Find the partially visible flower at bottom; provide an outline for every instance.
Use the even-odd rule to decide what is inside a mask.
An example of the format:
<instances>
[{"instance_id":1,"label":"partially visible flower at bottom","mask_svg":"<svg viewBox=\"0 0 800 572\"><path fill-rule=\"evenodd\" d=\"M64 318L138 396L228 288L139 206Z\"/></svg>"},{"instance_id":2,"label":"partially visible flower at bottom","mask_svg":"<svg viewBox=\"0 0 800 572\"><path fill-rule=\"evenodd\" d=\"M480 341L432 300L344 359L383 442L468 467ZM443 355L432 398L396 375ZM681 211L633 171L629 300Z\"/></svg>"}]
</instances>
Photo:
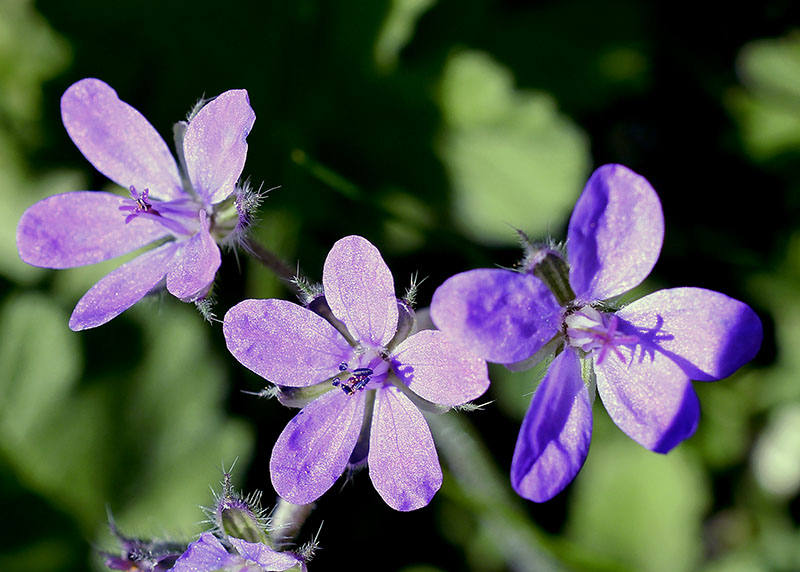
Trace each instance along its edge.
<instances>
[{"instance_id":1,"label":"partially visible flower at bottom","mask_svg":"<svg viewBox=\"0 0 800 572\"><path fill-rule=\"evenodd\" d=\"M283 572L288 571L306 572L306 565L299 556L288 552L277 552L267 545L262 543L255 543L232 537L227 537L231 545L230 551L217 537L210 533L203 533L199 539L189 545L187 549L177 560L170 572L210 572L214 571L237 572Z\"/></svg>"},{"instance_id":2,"label":"partially visible flower at bottom","mask_svg":"<svg viewBox=\"0 0 800 572\"><path fill-rule=\"evenodd\" d=\"M105 552L101 553L106 566L113 570L132 572L166 572L170 570L185 549L185 544L161 541L152 541L129 538L120 533L112 519L109 524L112 534L117 537L122 546L122 554L116 555Z\"/></svg>"}]
</instances>

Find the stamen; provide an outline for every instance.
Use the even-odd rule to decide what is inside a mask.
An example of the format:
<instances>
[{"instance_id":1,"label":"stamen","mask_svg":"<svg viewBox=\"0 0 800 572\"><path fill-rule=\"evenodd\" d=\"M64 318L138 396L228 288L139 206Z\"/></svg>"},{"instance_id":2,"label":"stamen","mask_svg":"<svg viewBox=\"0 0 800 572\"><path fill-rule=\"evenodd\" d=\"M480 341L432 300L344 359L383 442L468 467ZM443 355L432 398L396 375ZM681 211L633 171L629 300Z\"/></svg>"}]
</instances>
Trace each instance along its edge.
<instances>
[{"instance_id":1,"label":"stamen","mask_svg":"<svg viewBox=\"0 0 800 572\"><path fill-rule=\"evenodd\" d=\"M624 363L625 359L619 346L628 346L636 344L638 340L637 335L628 335L618 330L619 321L616 315L602 313L594 308L587 306L568 316L565 320L565 330L569 345L576 347L588 353L595 353L596 365L601 364L606 358L610 350L619 358Z\"/></svg>"},{"instance_id":2,"label":"stamen","mask_svg":"<svg viewBox=\"0 0 800 572\"><path fill-rule=\"evenodd\" d=\"M334 377L331 382L332 386L337 387L341 387L342 391L347 395L351 395L358 391L363 390L369 383L374 372L371 368L357 368L350 371L347 362L342 362L339 366L339 370L343 372L349 372L351 375L343 382L340 376Z\"/></svg>"},{"instance_id":3,"label":"stamen","mask_svg":"<svg viewBox=\"0 0 800 572\"><path fill-rule=\"evenodd\" d=\"M149 188L145 188L141 194L137 193L135 188L132 184L129 188L131 199L135 202L135 206L129 206L127 205L119 207L119 210L129 212L125 219L125 223L128 223L142 213L148 213L157 216L161 216L159 212L153 208L152 204L149 201Z\"/></svg>"}]
</instances>

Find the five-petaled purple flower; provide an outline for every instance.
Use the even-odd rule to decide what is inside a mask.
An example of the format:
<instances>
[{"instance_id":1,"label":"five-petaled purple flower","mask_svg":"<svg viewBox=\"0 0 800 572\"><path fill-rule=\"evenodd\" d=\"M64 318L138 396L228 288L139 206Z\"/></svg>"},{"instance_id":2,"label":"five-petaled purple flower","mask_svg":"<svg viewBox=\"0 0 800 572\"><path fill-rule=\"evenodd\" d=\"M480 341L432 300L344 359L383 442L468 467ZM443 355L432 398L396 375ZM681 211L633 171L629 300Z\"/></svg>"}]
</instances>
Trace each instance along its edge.
<instances>
[{"instance_id":1,"label":"five-petaled purple flower","mask_svg":"<svg viewBox=\"0 0 800 572\"><path fill-rule=\"evenodd\" d=\"M442 332L429 330L408 335L414 311L395 296L393 276L376 248L363 237L349 236L338 241L327 256L323 272L324 297L318 297L306 308L284 300L245 300L229 310L224 319L224 332L229 350L243 365L277 385L298 388L316 385L323 394L306 405L286 427L273 448L270 465L272 483L280 496L295 504L309 504L328 490L348 466L358 466L367 461L371 481L385 502L396 510L409 511L427 505L442 483L442 475L430 430L416 404L424 400L445 406L458 406L481 395L489 385L486 362L447 341Z\"/></svg>"},{"instance_id":2,"label":"five-petaled purple flower","mask_svg":"<svg viewBox=\"0 0 800 572\"><path fill-rule=\"evenodd\" d=\"M199 539L189 545L187 549L176 561L170 572L206 572L219 571L242 572L306 572L305 563L296 555L286 552L278 552L265 544L248 542L244 540L228 536L228 540L232 546L232 551L228 551L219 539L211 533L203 533Z\"/></svg>"},{"instance_id":3,"label":"five-petaled purple flower","mask_svg":"<svg viewBox=\"0 0 800 572\"><path fill-rule=\"evenodd\" d=\"M664 231L663 214L657 194L645 179L621 165L604 165L593 174L575 207L567 232L567 266L557 252L546 247L529 253L525 273L499 269L475 269L449 278L434 294L431 309L433 322L445 333L489 361L508 364L539 358L551 348L558 353L533 397L518 438L511 468L511 484L521 496L541 503L561 491L578 473L588 453L592 421L591 403L595 385L610 417L627 435L652 451L665 453L695 432L699 417L699 402L689 380L710 381L727 377L756 355L762 339L761 322L749 306L720 293L699 288L677 288L658 291L613 312L603 301L621 295L641 283L649 275L660 253ZM533 273L545 278L551 289Z\"/></svg>"},{"instance_id":4,"label":"five-petaled purple flower","mask_svg":"<svg viewBox=\"0 0 800 572\"><path fill-rule=\"evenodd\" d=\"M137 302L165 278L167 291L183 301L195 301L207 295L221 260L217 243L236 227L224 218L231 213L236 219L236 207L225 210L243 168L247 152L246 138L256 119L245 90L228 90L207 103L188 121L175 126L180 167L155 129L138 111L119 99L115 91L102 81L89 78L73 84L62 96L61 109L65 129L85 157L104 175L131 192L129 198L103 192L79 191L52 196L33 205L23 214L17 229L17 244L21 258L29 264L50 268L68 268L105 261L156 242L160 245L127 262L95 284L78 303L69 321L70 329L80 330L104 324Z\"/></svg>"}]
</instances>

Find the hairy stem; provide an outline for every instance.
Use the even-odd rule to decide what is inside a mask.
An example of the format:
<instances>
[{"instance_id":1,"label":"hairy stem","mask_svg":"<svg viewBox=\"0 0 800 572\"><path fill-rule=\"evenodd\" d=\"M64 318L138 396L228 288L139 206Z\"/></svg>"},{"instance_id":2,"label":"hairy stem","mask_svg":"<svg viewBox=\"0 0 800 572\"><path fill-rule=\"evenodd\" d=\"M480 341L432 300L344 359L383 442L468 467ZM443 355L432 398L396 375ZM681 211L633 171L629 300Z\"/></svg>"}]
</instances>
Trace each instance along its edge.
<instances>
[{"instance_id":1,"label":"hairy stem","mask_svg":"<svg viewBox=\"0 0 800 572\"><path fill-rule=\"evenodd\" d=\"M242 245L245 250L264 266L289 284L292 290L299 294L301 293L295 282L296 275L297 273L275 254L250 237L246 237L243 241Z\"/></svg>"},{"instance_id":2,"label":"hairy stem","mask_svg":"<svg viewBox=\"0 0 800 572\"><path fill-rule=\"evenodd\" d=\"M278 549L294 541L303 524L315 506L314 504L300 505L293 504L279 497L278 502L272 514L271 521L271 530L270 534L273 546Z\"/></svg>"}]
</instances>

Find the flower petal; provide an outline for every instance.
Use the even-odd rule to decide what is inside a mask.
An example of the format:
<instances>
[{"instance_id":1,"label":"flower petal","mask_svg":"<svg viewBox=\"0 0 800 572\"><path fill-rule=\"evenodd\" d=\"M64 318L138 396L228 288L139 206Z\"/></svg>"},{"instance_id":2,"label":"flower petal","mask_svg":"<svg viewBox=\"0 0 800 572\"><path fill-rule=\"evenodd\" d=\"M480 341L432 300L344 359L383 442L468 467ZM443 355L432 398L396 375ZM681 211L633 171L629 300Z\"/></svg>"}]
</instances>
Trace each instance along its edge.
<instances>
[{"instance_id":1,"label":"flower petal","mask_svg":"<svg viewBox=\"0 0 800 572\"><path fill-rule=\"evenodd\" d=\"M148 188L150 197L162 200L176 199L184 195L177 165L165 142L148 121L135 109L119 99L114 89L98 79L88 78L74 84L67 89L61 100L61 109L64 126L75 144L96 169L113 181L125 188L134 186L139 193Z\"/></svg>"},{"instance_id":2,"label":"flower petal","mask_svg":"<svg viewBox=\"0 0 800 572\"><path fill-rule=\"evenodd\" d=\"M762 340L762 327L759 318L749 306L718 292L699 288L686 287L663 290L651 294L621 309L616 315L636 326L638 337L645 337L662 352L678 363L692 380L710 381L725 378L756 356Z\"/></svg>"},{"instance_id":3,"label":"flower petal","mask_svg":"<svg viewBox=\"0 0 800 572\"><path fill-rule=\"evenodd\" d=\"M442 474L432 436L423 416L413 403L394 386L386 386L376 391L368 459L370 477L376 490L388 505L398 511L410 511L427 505L442 484Z\"/></svg>"},{"instance_id":4,"label":"flower petal","mask_svg":"<svg viewBox=\"0 0 800 572\"><path fill-rule=\"evenodd\" d=\"M532 356L559 331L561 310L556 300L544 283L534 276L501 269L477 269L455 275L446 280L434 293L431 305L431 317L436 326L446 334L448 338L464 346L477 355L491 362L504 363L518 362Z\"/></svg>"},{"instance_id":5,"label":"flower petal","mask_svg":"<svg viewBox=\"0 0 800 572\"><path fill-rule=\"evenodd\" d=\"M284 300L271 299L267 300L246 300L236 305L227 312L224 318L223 329L228 349L243 365L264 378L279 385L294 387L304 387L320 382L337 373L339 364L348 361L353 353L353 349L333 326L315 313L296 304Z\"/></svg>"},{"instance_id":6,"label":"flower petal","mask_svg":"<svg viewBox=\"0 0 800 572\"><path fill-rule=\"evenodd\" d=\"M102 278L83 296L76 306L70 318L69 327L75 331L96 327L108 322L141 299L164 278L177 248L173 241L145 253L129 261Z\"/></svg>"},{"instance_id":7,"label":"flower petal","mask_svg":"<svg viewBox=\"0 0 800 572\"><path fill-rule=\"evenodd\" d=\"M603 300L626 292L639 284L647 277L658 259L663 241L664 227L662 208L657 194L646 179L621 165L604 165L594 172L577 202L569 223L567 245L570 268L570 282L579 301Z\"/></svg>"},{"instance_id":8,"label":"flower petal","mask_svg":"<svg viewBox=\"0 0 800 572\"><path fill-rule=\"evenodd\" d=\"M572 348L568 347L553 360L545 377L535 392L519 433L512 462L511 473L512 486L521 496L535 502L544 502L561 492L574 478L582 467L588 453L592 429L592 406L588 392L582 380L580 361Z\"/></svg>"},{"instance_id":9,"label":"flower petal","mask_svg":"<svg viewBox=\"0 0 800 572\"><path fill-rule=\"evenodd\" d=\"M449 341L441 331L423 330L409 337L398 346L391 359L395 374L417 394L427 400L440 405L453 406L459 405L476 398L483 394L489 386L488 369L485 361Z\"/></svg>"},{"instance_id":10,"label":"flower petal","mask_svg":"<svg viewBox=\"0 0 800 572\"><path fill-rule=\"evenodd\" d=\"M114 194L88 191L78 191L55 195L39 201L25 211L17 225L17 245L21 259L31 265L49 268L67 268L100 262L138 249L168 234L162 225L143 217L137 217L126 223L125 213L119 210L119 206L130 205L130 201Z\"/></svg>"},{"instance_id":11,"label":"flower petal","mask_svg":"<svg viewBox=\"0 0 800 572\"><path fill-rule=\"evenodd\" d=\"M186 130L183 147L187 170L194 190L210 204L219 203L231 194L244 166L248 148L246 139L255 121L255 114L250 106L247 90L228 90L206 104L190 122Z\"/></svg>"},{"instance_id":12,"label":"flower petal","mask_svg":"<svg viewBox=\"0 0 800 572\"><path fill-rule=\"evenodd\" d=\"M365 406L365 392L359 392L350 396L338 391L331 391L318 398L303 409L291 420L279 437L273 449L270 462L271 477L274 488L281 497L295 504L307 504L313 502L329 489L344 471L358 438L363 421Z\"/></svg>"},{"instance_id":13,"label":"flower petal","mask_svg":"<svg viewBox=\"0 0 800 572\"><path fill-rule=\"evenodd\" d=\"M630 437L645 447L656 452L666 453L676 445L693 434L699 420L699 401L685 372L657 347L644 340L633 348L618 347L621 353L628 356L624 361L614 352L609 352L601 363L594 366L599 394L607 411L617 426Z\"/></svg>"},{"instance_id":14,"label":"flower petal","mask_svg":"<svg viewBox=\"0 0 800 572\"><path fill-rule=\"evenodd\" d=\"M229 553L218 539L212 533L203 533L199 539L189 544L188 548L178 559L169 572L209 572L219 570L229 565L236 564L240 559Z\"/></svg>"},{"instance_id":15,"label":"flower petal","mask_svg":"<svg viewBox=\"0 0 800 572\"><path fill-rule=\"evenodd\" d=\"M192 301L204 296L213 282L217 271L221 263L221 255L219 249L209 232L205 211L200 210L201 228L190 240L183 242L166 277L166 287L171 294L184 301Z\"/></svg>"},{"instance_id":16,"label":"flower petal","mask_svg":"<svg viewBox=\"0 0 800 572\"><path fill-rule=\"evenodd\" d=\"M265 570L279 572L289 570L293 568L298 567L305 569L304 563L295 555L287 552L277 552L265 544L259 543L253 543L234 537L227 538L245 560L254 562Z\"/></svg>"},{"instance_id":17,"label":"flower petal","mask_svg":"<svg viewBox=\"0 0 800 572\"><path fill-rule=\"evenodd\" d=\"M351 333L357 340L378 347L385 346L395 334L398 322L397 300L395 296L393 278L378 249L362 237L353 235L341 239L334 244L325 261L323 272L323 285L326 299L334 315L346 325Z\"/></svg>"}]
</instances>

